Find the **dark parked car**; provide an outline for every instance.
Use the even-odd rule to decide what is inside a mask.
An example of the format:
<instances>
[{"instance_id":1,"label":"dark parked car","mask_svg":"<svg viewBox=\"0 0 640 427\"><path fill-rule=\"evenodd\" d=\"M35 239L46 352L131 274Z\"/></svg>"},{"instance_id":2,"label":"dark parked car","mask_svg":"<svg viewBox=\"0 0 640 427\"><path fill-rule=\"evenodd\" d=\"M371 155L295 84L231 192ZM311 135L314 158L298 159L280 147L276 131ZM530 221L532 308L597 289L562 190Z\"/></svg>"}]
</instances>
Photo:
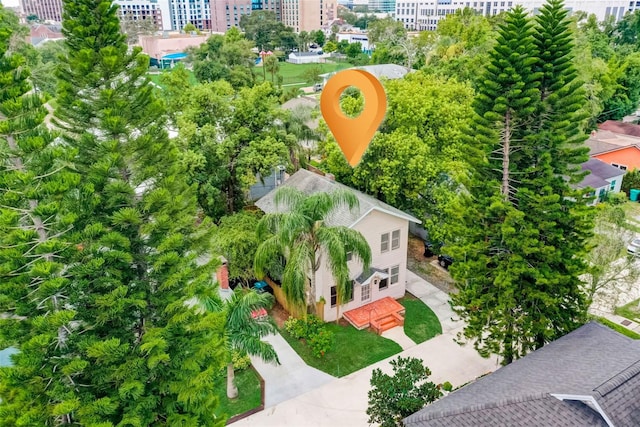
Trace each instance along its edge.
<instances>
[{"instance_id":1,"label":"dark parked car","mask_svg":"<svg viewBox=\"0 0 640 427\"><path fill-rule=\"evenodd\" d=\"M431 257L439 253L442 246L442 243L435 243L435 244L429 241L425 240L424 243L424 256L427 257Z\"/></svg>"},{"instance_id":2,"label":"dark parked car","mask_svg":"<svg viewBox=\"0 0 640 427\"><path fill-rule=\"evenodd\" d=\"M438 254L438 262L440 266L446 269L450 268L449 267L453 262L454 261L452 257L448 255L444 254L440 254L439 256Z\"/></svg>"}]
</instances>

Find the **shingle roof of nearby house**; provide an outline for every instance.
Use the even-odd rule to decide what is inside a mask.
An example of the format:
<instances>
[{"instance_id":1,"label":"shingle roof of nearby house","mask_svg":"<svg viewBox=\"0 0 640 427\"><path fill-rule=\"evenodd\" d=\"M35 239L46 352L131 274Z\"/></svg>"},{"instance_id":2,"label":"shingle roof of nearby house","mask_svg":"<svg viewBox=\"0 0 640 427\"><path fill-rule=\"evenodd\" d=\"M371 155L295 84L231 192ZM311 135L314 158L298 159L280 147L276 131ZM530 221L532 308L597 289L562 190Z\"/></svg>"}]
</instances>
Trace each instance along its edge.
<instances>
[{"instance_id":1,"label":"shingle roof of nearby house","mask_svg":"<svg viewBox=\"0 0 640 427\"><path fill-rule=\"evenodd\" d=\"M420 223L418 219L404 212L374 198L361 192L305 169L301 169L289 177L283 185L292 187L297 189L308 195L319 192L332 192L339 188L346 189L354 193L359 201L359 208L351 211L346 207L337 210L333 215L326 219L326 222L331 225L352 226L371 211L375 210L413 222ZM279 212L279 210L275 204L274 199L275 190L269 193L256 202L256 206L267 213Z\"/></svg>"},{"instance_id":2,"label":"shingle roof of nearby house","mask_svg":"<svg viewBox=\"0 0 640 427\"><path fill-rule=\"evenodd\" d=\"M308 108L312 109L317 107L319 105L319 101L313 97L301 96L299 97L293 98L282 104L281 108L288 110L295 110L301 108Z\"/></svg>"},{"instance_id":3,"label":"shingle roof of nearby house","mask_svg":"<svg viewBox=\"0 0 640 427\"><path fill-rule=\"evenodd\" d=\"M589 149L589 155L592 156L603 153L617 150L627 148L627 146L623 146L603 141L592 138L590 138L584 143Z\"/></svg>"},{"instance_id":4,"label":"shingle roof of nearby house","mask_svg":"<svg viewBox=\"0 0 640 427\"><path fill-rule=\"evenodd\" d=\"M318 53L314 52L293 52L288 56L301 57L319 57Z\"/></svg>"},{"instance_id":5,"label":"shingle roof of nearby house","mask_svg":"<svg viewBox=\"0 0 640 427\"><path fill-rule=\"evenodd\" d=\"M598 125L598 129L607 130L615 133L633 136L640 137L640 125L612 120L608 120Z\"/></svg>"},{"instance_id":6,"label":"shingle roof of nearby house","mask_svg":"<svg viewBox=\"0 0 640 427\"><path fill-rule=\"evenodd\" d=\"M586 175L584 179L577 186L580 188L591 187L595 189L609 185L608 179L625 174L625 171L610 165L596 158L592 158L581 165L582 171L590 171L590 174Z\"/></svg>"},{"instance_id":7,"label":"shingle roof of nearby house","mask_svg":"<svg viewBox=\"0 0 640 427\"><path fill-rule=\"evenodd\" d=\"M457 426L491 427L496 426L524 427L529 426L574 426L578 427L607 425L602 415L597 412L596 402L615 426L640 426L640 343L595 322L591 322L534 352L474 382L431 404L404 420L406 427ZM560 400L553 395L570 395L577 400Z\"/></svg>"}]
</instances>

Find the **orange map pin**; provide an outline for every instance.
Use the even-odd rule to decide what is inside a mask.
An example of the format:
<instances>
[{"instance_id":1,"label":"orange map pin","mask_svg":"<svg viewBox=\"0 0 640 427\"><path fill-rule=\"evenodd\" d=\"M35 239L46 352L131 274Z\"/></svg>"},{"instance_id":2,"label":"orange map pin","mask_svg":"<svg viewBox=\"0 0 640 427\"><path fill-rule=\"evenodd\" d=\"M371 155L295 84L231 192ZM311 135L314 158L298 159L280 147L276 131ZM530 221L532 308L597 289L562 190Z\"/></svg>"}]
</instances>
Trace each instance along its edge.
<instances>
[{"instance_id":1,"label":"orange map pin","mask_svg":"<svg viewBox=\"0 0 640 427\"><path fill-rule=\"evenodd\" d=\"M383 86L375 76L363 70L343 70L330 78L323 89L320 101L320 106L323 117L350 165L354 166L358 164L385 115L387 104L386 96ZM343 114L340 104L340 97L343 91L350 86L358 88L364 96L364 107L359 117L351 118Z\"/></svg>"}]
</instances>

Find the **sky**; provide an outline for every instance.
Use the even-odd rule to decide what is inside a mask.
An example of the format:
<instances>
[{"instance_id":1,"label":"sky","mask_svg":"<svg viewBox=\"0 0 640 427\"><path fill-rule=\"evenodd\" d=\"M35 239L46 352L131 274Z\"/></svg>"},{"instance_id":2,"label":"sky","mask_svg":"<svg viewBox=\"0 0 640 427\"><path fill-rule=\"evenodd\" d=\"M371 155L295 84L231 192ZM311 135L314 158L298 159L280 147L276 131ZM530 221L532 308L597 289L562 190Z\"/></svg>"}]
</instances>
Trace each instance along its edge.
<instances>
[{"instance_id":1,"label":"sky","mask_svg":"<svg viewBox=\"0 0 640 427\"><path fill-rule=\"evenodd\" d=\"M17 7L19 3L19 0L0 0L1 4L8 7Z\"/></svg>"}]
</instances>

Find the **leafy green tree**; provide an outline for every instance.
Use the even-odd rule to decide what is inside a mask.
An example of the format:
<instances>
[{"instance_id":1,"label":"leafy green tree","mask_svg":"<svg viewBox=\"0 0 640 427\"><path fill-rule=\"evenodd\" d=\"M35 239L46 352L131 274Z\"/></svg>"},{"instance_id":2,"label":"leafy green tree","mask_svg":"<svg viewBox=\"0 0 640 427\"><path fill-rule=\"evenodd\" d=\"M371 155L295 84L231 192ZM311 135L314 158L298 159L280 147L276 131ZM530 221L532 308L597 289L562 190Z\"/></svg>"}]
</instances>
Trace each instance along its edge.
<instances>
[{"instance_id":1,"label":"leafy green tree","mask_svg":"<svg viewBox=\"0 0 640 427\"><path fill-rule=\"evenodd\" d=\"M160 75L159 79L164 88L160 93L167 105L167 111L172 122L175 122L178 115L189 103L188 95L189 91L192 86L189 80L191 76L183 63L179 63L170 70L164 72Z\"/></svg>"},{"instance_id":2,"label":"leafy green tree","mask_svg":"<svg viewBox=\"0 0 640 427\"><path fill-rule=\"evenodd\" d=\"M454 309L467 324L461 336L474 340L474 345L481 355L498 354L506 364L576 328L585 320L587 303L579 276L585 272L584 258L586 242L592 228L591 214L581 193L571 190L569 183L580 180L578 162L584 161L584 149L576 148L583 139L580 110L585 100L574 81L576 73L571 64L571 45L565 10L561 2L552 0L541 8L534 27L523 8L517 7L507 14L500 27L497 43L489 55L491 60L479 84L478 95L474 106L477 113L470 140L485 153L473 156L473 173L463 217L448 250L458 261L450 268L460 291L451 297Z\"/></svg>"},{"instance_id":3,"label":"leafy green tree","mask_svg":"<svg viewBox=\"0 0 640 427\"><path fill-rule=\"evenodd\" d=\"M276 351L270 343L265 342L261 339L277 332L277 327L269 316L259 316L255 314L261 310L268 310L273 304L273 296L268 293L259 293L255 291L237 287L228 300L222 302L217 298L207 298L203 304L207 311L216 313L221 312L225 315L225 340L227 352L227 398L232 399L238 398L238 389L235 383L232 356L234 352L260 357L262 361L280 363Z\"/></svg>"},{"instance_id":4,"label":"leafy green tree","mask_svg":"<svg viewBox=\"0 0 640 427\"><path fill-rule=\"evenodd\" d=\"M228 262L229 274L229 279L236 282L240 282L245 285L249 285L251 280L256 277L253 271L253 262L259 242L256 235L256 231L259 219L255 214L248 212L241 212L233 215L222 217L218 226L213 234L213 241L212 245L215 253L224 256Z\"/></svg>"},{"instance_id":5,"label":"leafy green tree","mask_svg":"<svg viewBox=\"0 0 640 427\"><path fill-rule=\"evenodd\" d=\"M287 53L298 45L298 40L292 28L286 26L277 19L275 12L269 11L253 11L251 14L247 14L242 16L239 22L239 26L244 32L247 39L253 41L256 47L260 50L266 51L281 48Z\"/></svg>"},{"instance_id":6,"label":"leafy green tree","mask_svg":"<svg viewBox=\"0 0 640 427\"><path fill-rule=\"evenodd\" d=\"M192 23L188 23L184 26L183 31L183 32L188 33L195 31L197 31L197 27Z\"/></svg>"},{"instance_id":7,"label":"leafy green tree","mask_svg":"<svg viewBox=\"0 0 640 427\"><path fill-rule=\"evenodd\" d=\"M358 200L354 194L347 190L339 190L329 193L318 193L307 195L294 188L284 186L276 190L274 199L279 212L266 214L259 222L258 235L261 242L256 253L254 268L257 277L263 277L269 273L274 274L270 267L275 259L285 259L285 264L281 279L282 289L288 302L297 308L306 306L311 313L315 313L317 297L316 290L316 274L321 264L321 257L330 270L336 284L337 296L337 308L347 302L352 287L347 264L347 253L351 252L354 258L362 263L366 271L371 261L371 250L366 240L361 233L348 227L328 225L325 221L330 215L340 208L347 207L351 210L358 208Z\"/></svg>"},{"instance_id":8,"label":"leafy green tree","mask_svg":"<svg viewBox=\"0 0 640 427\"><path fill-rule=\"evenodd\" d=\"M425 405L438 399L442 394L439 386L428 380L431 373L429 369L423 365L422 360L409 357L405 358L400 357L390 362L393 369L393 375L384 374L379 368L373 370L370 382L372 388L368 393L368 408L366 412L369 416L368 423L377 423L382 427L399 427L403 425L402 419L422 409Z\"/></svg>"},{"instance_id":9,"label":"leafy green tree","mask_svg":"<svg viewBox=\"0 0 640 427\"><path fill-rule=\"evenodd\" d=\"M195 192L184 180L185 170L179 160L177 147L168 139L164 110L146 76L149 59L136 48L129 50L120 29L115 6L109 1L69 0L64 2L63 32L69 50L57 73L60 80L55 117L63 138L61 145L74 155L72 165L81 177L80 183L65 201L76 214L72 237L78 251L66 271L70 279L67 304L74 309L74 317L68 320L67 349L63 358L71 364L62 369L73 389L54 410L54 415L65 415L70 423L82 425L222 425L225 421L211 416L217 406L216 390L220 370L224 366L223 315L215 313L200 313L189 301L211 297L216 291L211 279L218 261L203 262L210 255L211 225L207 220L199 221ZM33 379L25 379L25 383L38 381L37 372L32 372Z\"/></svg>"},{"instance_id":10,"label":"leafy green tree","mask_svg":"<svg viewBox=\"0 0 640 427\"><path fill-rule=\"evenodd\" d=\"M326 36L322 30L317 30L311 32L312 41L321 47L324 46L326 40Z\"/></svg>"},{"instance_id":11,"label":"leafy green tree","mask_svg":"<svg viewBox=\"0 0 640 427\"><path fill-rule=\"evenodd\" d=\"M323 48L324 52L329 53L334 52L338 50L338 44L333 41L328 41L324 44Z\"/></svg>"},{"instance_id":12,"label":"leafy green tree","mask_svg":"<svg viewBox=\"0 0 640 427\"><path fill-rule=\"evenodd\" d=\"M64 198L78 183L79 177L70 166L70 156L54 139L43 123L47 113L40 95L31 91L29 70L24 57L13 49L13 37L19 37L17 16L0 6L0 189L0 323L0 348L13 346L20 351L13 358L14 366L0 368L0 424L8 426L19 425L54 425L54 421L67 422L71 419L65 408L69 399L74 397L74 376L79 363L68 357L69 337L68 333L75 310L67 303L71 293L67 269L75 250L69 239L76 215L64 207Z\"/></svg>"},{"instance_id":13,"label":"leafy green tree","mask_svg":"<svg viewBox=\"0 0 640 427\"><path fill-rule=\"evenodd\" d=\"M233 87L238 88L247 86L251 87L255 82L255 76L253 72L255 55L251 51L253 44L242 35L237 28L233 27L227 31L224 36L220 35L213 35L207 39L207 42L198 47L189 50L189 57L193 65L193 73L200 82L211 82L223 79L231 83Z\"/></svg>"},{"instance_id":14,"label":"leafy green tree","mask_svg":"<svg viewBox=\"0 0 640 427\"><path fill-rule=\"evenodd\" d=\"M351 168L325 126L321 128L328 138L319 145L319 151L324 158L323 166L328 172L333 173L338 181L354 186L400 209L407 210L422 219L433 239L444 240L446 236L446 224L451 215L447 212L449 203L453 203L461 183L466 179L469 167L467 163L470 153L465 142L465 128L469 127L473 112L472 106L473 92L469 85L431 75L418 71L400 79L385 82L388 104L386 118L378 133L373 139L360 162L355 168ZM349 115L358 106L343 102L342 108Z\"/></svg>"},{"instance_id":15,"label":"leafy green tree","mask_svg":"<svg viewBox=\"0 0 640 427\"><path fill-rule=\"evenodd\" d=\"M245 196L250 186L256 182L256 175L269 176L276 165L287 164L289 138L281 125L284 112L279 109L275 91L271 83L265 83L249 88L244 88L236 93L225 81L195 86L187 94L188 103L178 117L179 139L182 150L182 160L186 166L188 179L197 186L199 204L207 215L215 220L238 211L246 204Z\"/></svg>"}]
</instances>

